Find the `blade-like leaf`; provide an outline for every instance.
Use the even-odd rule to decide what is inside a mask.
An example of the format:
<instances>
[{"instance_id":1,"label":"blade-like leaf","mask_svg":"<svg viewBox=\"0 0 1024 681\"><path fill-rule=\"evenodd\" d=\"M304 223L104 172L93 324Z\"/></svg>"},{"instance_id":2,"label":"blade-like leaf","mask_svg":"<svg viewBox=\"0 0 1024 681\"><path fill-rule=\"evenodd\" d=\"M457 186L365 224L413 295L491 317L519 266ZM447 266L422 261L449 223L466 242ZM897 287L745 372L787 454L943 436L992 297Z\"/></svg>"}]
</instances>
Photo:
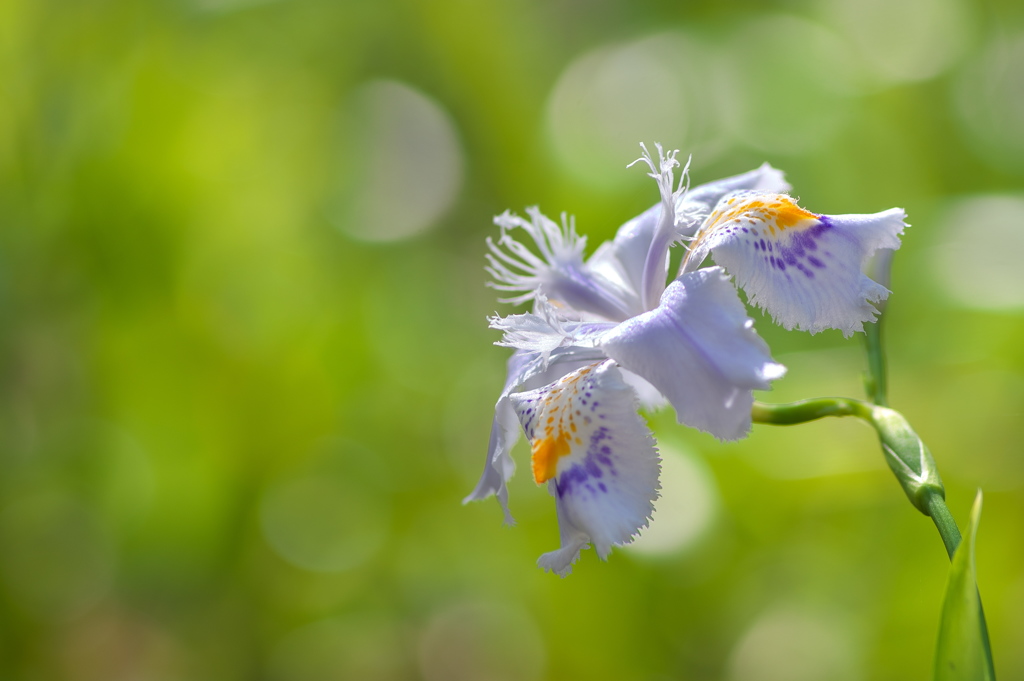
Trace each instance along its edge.
<instances>
[{"instance_id":1,"label":"blade-like leaf","mask_svg":"<svg viewBox=\"0 0 1024 681\"><path fill-rule=\"evenodd\" d=\"M982 506L982 496L980 490L974 502L967 531L953 557L943 608L936 654L935 681L994 681L995 676L984 615L976 583L974 551L976 534Z\"/></svg>"}]
</instances>

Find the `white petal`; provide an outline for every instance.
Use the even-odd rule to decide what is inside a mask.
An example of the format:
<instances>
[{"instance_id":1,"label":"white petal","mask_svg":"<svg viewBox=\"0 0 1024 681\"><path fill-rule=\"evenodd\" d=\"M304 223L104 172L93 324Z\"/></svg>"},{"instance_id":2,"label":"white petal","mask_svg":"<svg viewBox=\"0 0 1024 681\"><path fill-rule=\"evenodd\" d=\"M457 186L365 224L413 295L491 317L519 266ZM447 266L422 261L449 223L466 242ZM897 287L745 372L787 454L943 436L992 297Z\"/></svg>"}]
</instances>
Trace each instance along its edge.
<instances>
[{"instance_id":1,"label":"white petal","mask_svg":"<svg viewBox=\"0 0 1024 681\"><path fill-rule=\"evenodd\" d=\"M556 348L572 344L574 337L565 327L562 320L558 316L553 306L548 303L546 298L539 295L535 305L536 312L506 316L506 317L495 316L488 319L490 328L503 331L503 338L496 345L515 348L528 351L539 352L546 357Z\"/></svg>"},{"instance_id":2,"label":"white petal","mask_svg":"<svg viewBox=\"0 0 1024 681\"><path fill-rule=\"evenodd\" d=\"M486 464L480 479L472 492L463 499L463 504L484 499L494 494L497 498L503 512L506 524L511 525L515 522L509 510L507 483L515 472L515 465L510 453L519 435L518 425L514 420L515 416L509 406L507 398L502 398L497 405L491 431ZM508 418L510 413L513 421Z\"/></svg>"},{"instance_id":3,"label":"white petal","mask_svg":"<svg viewBox=\"0 0 1024 681\"><path fill-rule=\"evenodd\" d=\"M567 349L571 346L578 346L582 349L595 347L595 340L606 330L615 325L611 322L571 322L560 318L553 306L549 305L545 298L540 298L536 307L537 312L514 315L504 317L496 316L488 319L490 327L503 332L503 338L496 345L540 353L545 366L554 350Z\"/></svg>"},{"instance_id":4,"label":"white petal","mask_svg":"<svg viewBox=\"0 0 1024 681\"><path fill-rule=\"evenodd\" d=\"M691 270L710 251L718 264L726 267L749 296L750 302L768 311L778 323L788 329L795 327L813 333L830 328L840 329L846 336L863 329L863 322L873 322L878 312L872 304L882 302L890 291L862 273L873 252L881 248L899 248L899 236L906 225L902 208L869 215L818 215L800 208L791 197L778 194L749 193L723 199L701 229L684 269Z\"/></svg>"},{"instance_id":5,"label":"white petal","mask_svg":"<svg viewBox=\"0 0 1024 681\"><path fill-rule=\"evenodd\" d=\"M626 544L649 522L658 493L659 458L646 423L637 413L637 399L634 391L624 381L614 362L607 361L586 366L541 389L510 395L510 399L532 445L532 468L536 483L549 482L549 490L556 497L563 548L541 557L540 566L565 574L585 543L593 542L600 558L606 558L612 546Z\"/></svg>"},{"instance_id":6,"label":"white petal","mask_svg":"<svg viewBox=\"0 0 1024 681\"><path fill-rule=\"evenodd\" d=\"M787 192L791 188L781 171L766 163L757 169L741 174L697 186L686 193L678 210L690 214L700 214L701 220L708 215L721 199L728 194L742 190L754 190L777 193ZM700 220L689 222L688 236L692 235L700 225Z\"/></svg>"},{"instance_id":7,"label":"white petal","mask_svg":"<svg viewBox=\"0 0 1024 681\"><path fill-rule=\"evenodd\" d=\"M735 289L721 268L713 267L682 275L665 290L659 308L617 325L598 342L607 355L654 385L672 404L681 423L709 432L721 439L736 439L744 436L751 427L752 389L768 390L770 381L782 377L785 368L771 360L768 347L755 332Z\"/></svg>"},{"instance_id":8,"label":"white petal","mask_svg":"<svg viewBox=\"0 0 1024 681\"><path fill-rule=\"evenodd\" d=\"M548 490L555 499L557 520L559 529L560 549L542 554L537 561L537 565L546 571L551 571L563 577L567 576L572 570L572 566L579 558L582 550L590 547L590 538L587 533L577 527L568 519L564 505L560 499L556 487L556 481L553 479L548 482Z\"/></svg>"},{"instance_id":9,"label":"white petal","mask_svg":"<svg viewBox=\"0 0 1024 681\"><path fill-rule=\"evenodd\" d=\"M635 293L630 306L632 316L646 310L641 306L639 297L645 263L662 213L662 205L660 202L619 227L613 241L603 243L586 263L591 269L618 283L625 289ZM677 236L690 237L722 197L729 193L740 190L760 190L774 192L787 192L790 187L780 171L765 163L760 168L738 175L703 184L688 190L675 202Z\"/></svg>"},{"instance_id":10,"label":"white petal","mask_svg":"<svg viewBox=\"0 0 1024 681\"><path fill-rule=\"evenodd\" d=\"M649 381L630 371L626 370L620 366L620 370L624 381L635 391L642 409L649 412L659 410L667 404L667 400L658 389L653 386Z\"/></svg>"},{"instance_id":11,"label":"white petal","mask_svg":"<svg viewBox=\"0 0 1024 681\"><path fill-rule=\"evenodd\" d=\"M484 470L474 490L463 500L463 504L488 498L492 495L496 496L503 511L506 524L515 524L509 510L507 483L514 473L515 464L510 451L519 438L520 430L517 416L511 406L508 395L521 387L534 375L542 374L540 352L516 351L508 360L505 386L495 406L495 413L490 434Z\"/></svg>"},{"instance_id":12,"label":"white petal","mask_svg":"<svg viewBox=\"0 0 1024 681\"><path fill-rule=\"evenodd\" d=\"M494 288L519 294L502 300L502 302L520 303L544 297L581 313L596 315L602 318L617 321L630 315L630 293L621 289L618 283L606 279L600 272L592 271L582 260L586 239L576 234L573 223L563 215L561 226L546 217L535 207L528 210L530 221L507 212L495 218L495 222L502 228L502 235L498 242L488 239L487 271L495 280L489 284ZM525 232L532 240L539 255L511 237L510 231L518 228Z\"/></svg>"},{"instance_id":13,"label":"white petal","mask_svg":"<svg viewBox=\"0 0 1024 681\"><path fill-rule=\"evenodd\" d=\"M485 499L493 495L497 497L504 513L506 524L514 524L508 505L508 493L507 484L516 469L510 450L518 440L521 428L517 417L508 398L510 393L521 390L529 390L556 380L567 374L604 357L603 353L595 348L561 347L552 351L546 358L543 353L520 350L510 356L505 386L497 402L489 440L484 470L474 490L463 499L463 503ZM587 337L596 335L598 331L583 327L578 333Z\"/></svg>"},{"instance_id":14,"label":"white petal","mask_svg":"<svg viewBox=\"0 0 1024 681\"><path fill-rule=\"evenodd\" d=\"M629 304L629 313L625 318L644 311L640 298L644 266L661 212L660 202L638 216L623 224L618 230L614 240L602 243L587 262L588 267L593 271L618 284L621 289L630 293Z\"/></svg>"},{"instance_id":15,"label":"white petal","mask_svg":"<svg viewBox=\"0 0 1024 681\"><path fill-rule=\"evenodd\" d=\"M645 259L641 281L641 301L645 310L654 306L665 288L669 262L669 249L679 238L679 233L676 228L677 218L675 207L682 198L687 189L686 183L689 163L681 169L679 186L676 188L673 170L681 165L676 158L677 150L665 154L660 144L655 144L659 157L657 168L645 145L641 144L643 156L635 162L645 162L651 170L649 174L658 184L661 199L659 215Z\"/></svg>"}]
</instances>

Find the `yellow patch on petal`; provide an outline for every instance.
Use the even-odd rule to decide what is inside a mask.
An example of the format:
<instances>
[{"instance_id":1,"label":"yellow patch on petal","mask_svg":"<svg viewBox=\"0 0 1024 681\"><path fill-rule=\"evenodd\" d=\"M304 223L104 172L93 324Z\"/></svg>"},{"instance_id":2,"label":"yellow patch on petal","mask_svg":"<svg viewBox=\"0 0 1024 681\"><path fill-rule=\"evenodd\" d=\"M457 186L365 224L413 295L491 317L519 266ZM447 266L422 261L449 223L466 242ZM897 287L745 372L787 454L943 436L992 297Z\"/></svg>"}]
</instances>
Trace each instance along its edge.
<instances>
[{"instance_id":1,"label":"yellow patch on petal","mask_svg":"<svg viewBox=\"0 0 1024 681\"><path fill-rule=\"evenodd\" d=\"M557 438L548 437L535 439L532 445L531 463L534 480L538 485L556 476L558 459L570 453L570 442L568 434L561 432Z\"/></svg>"},{"instance_id":2,"label":"yellow patch on petal","mask_svg":"<svg viewBox=\"0 0 1024 681\"><path fill-rule=\"evenodd\" d=\"M576 422L574 400L579 397L578 382L590 373L597 364L580 369L560 379L543 399L538 412L539 427L536 435L532 441L531 466L535 481L540 484L556 476L559 460L571 453L573 445L582 445L582 439L575 435L579 429ZM585 421L589 423L589 417L585 417Z\"/></svg>"},{"instance_id":3,"label":"yellow patch on petal","mask_svg":"<svg viewBox=\"0 0 1024 681\"><path fill-rule=\"evenodd\" d=\"M704 241L716 234L744 234L743 238L753 242L762 239L778 243L779 233L789 230L800 232L814 227L820 223L819 216L798 206L794 199L784 194L761 194L747 197L738 196L728 199L710 215L688 250L684 263L688 263L693 253L701 253L701 260L705 253L700 247Z\"/></svg>"},{"instance_id":4,"label":"yellow patch on petal","mask_svg":"<svg viewBox=\"0 0 1024 681\"><path fill-rule=\"evenodd\" d=\"M798 206L791 197L779 194L769 199L758 197L744 201L733 198L727 202L727 208L711 219L708 231L712 230L718 225L745 218L749 221L754 220L763 222L769 229L776 228L783 230L790 228L807 228L818 221L818 216Z\"/></svg>"}]
</instances>

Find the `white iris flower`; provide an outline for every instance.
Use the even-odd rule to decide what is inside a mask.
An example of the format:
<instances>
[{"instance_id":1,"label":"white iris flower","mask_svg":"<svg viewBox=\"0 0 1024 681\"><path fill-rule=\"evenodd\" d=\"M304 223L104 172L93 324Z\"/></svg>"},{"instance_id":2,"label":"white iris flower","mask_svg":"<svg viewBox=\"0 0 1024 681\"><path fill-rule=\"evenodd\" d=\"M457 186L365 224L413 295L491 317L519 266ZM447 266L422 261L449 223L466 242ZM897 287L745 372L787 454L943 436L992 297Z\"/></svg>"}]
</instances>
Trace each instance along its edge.
<instances>
[{"instance_id":1,"label":"white iris flower","mask_svg":"<svg viewBox=\"0 0 1024 681\"><path fill-rule=\"evenodd\" d=\"M780 172L766 164L757 170L690 189L686 183L688 165L675 186L676 151L665 155L659 145L657 165L644 146L642 159L659 185L661 202L621 227L615 238L584 259L585 239L564 216L560 225L531 208L526 219L507 213L495 219L503 231L497 242L489 240L488 268L494 288L514 294L502 302L533 302L533 312L490 319L491 326L504 332L501 344L515 349L495 412L484 473L466 502L496 495L510 524L507 483L515 468L510 452L522 429L532 444L531 469L536 483L545 483L555 499L562 547L539 557L538 565L564 576L591 542L604 560L614 545L628 544L649 521L659 489L660 460L651 434L637 407L671 403L679 422L728 441L742 438L750 431L754 389L765 390L786 372L754 329L731 278L781 325L815 333L829 327L849 335L875 319L875 308L890 292L862 273L867 260L880 248L898 249L905 215L901 208L870 215L825 216L806 211L784 192L790 189ZM669 251L675 244L687 244L679 274L669 282ZM539 255L511 237L517 228L529 236ZM700 268L710 254L718 266Z\"/></svg>"}]
</instances>

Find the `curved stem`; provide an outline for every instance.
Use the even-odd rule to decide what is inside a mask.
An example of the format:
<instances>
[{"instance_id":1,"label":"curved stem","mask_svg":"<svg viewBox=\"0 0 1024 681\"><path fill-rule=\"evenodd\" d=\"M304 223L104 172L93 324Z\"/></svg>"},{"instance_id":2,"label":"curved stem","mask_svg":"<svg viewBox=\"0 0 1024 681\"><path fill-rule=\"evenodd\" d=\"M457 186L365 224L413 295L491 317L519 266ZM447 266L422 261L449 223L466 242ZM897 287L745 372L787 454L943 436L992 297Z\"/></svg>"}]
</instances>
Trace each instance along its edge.
<instances>
[{"instance_id":1,"label":"curved stem","mask_svg":"<svg viewBox=\"0 0 1024 681\"><path fill-rule=\"evenodd\" d=\"M946 505L943 497L936 493L931 493L927 500L928 515L933 521L942 539L948 555L951 560L961 541L961 534L952 515Z\"/></svg>"},{"instance_id":2,"label":"curved stem","mask_svg":"<svg viewBox=\"0 0 1024 681\"><path fill-rule=\"evenodd\" d=\"M833 397L811 399L785 404L767 404L755 401L751 412L753 422L776 425L793 425L831 416L855 416L867 422L878 433L886 459L911 502L934 522L948 554L951 558L961 540L960 532L944 500L944 491L930 453L902 415L884 406L848 398Z\"/></svg>"},{"instance_id":3,"label":"curved stem","mask_svg":"<svg viewBox=\"0 0 1024 681\"><path fill-rule=\"evenodd\" d=\"M785 404L768 404L755 401L752 410L752 422L779 425L792 425L830 416L855 416L871 422L871 406L861 401L847 398L834 397L809 399Z\"/></svg>"}]
</instances>

